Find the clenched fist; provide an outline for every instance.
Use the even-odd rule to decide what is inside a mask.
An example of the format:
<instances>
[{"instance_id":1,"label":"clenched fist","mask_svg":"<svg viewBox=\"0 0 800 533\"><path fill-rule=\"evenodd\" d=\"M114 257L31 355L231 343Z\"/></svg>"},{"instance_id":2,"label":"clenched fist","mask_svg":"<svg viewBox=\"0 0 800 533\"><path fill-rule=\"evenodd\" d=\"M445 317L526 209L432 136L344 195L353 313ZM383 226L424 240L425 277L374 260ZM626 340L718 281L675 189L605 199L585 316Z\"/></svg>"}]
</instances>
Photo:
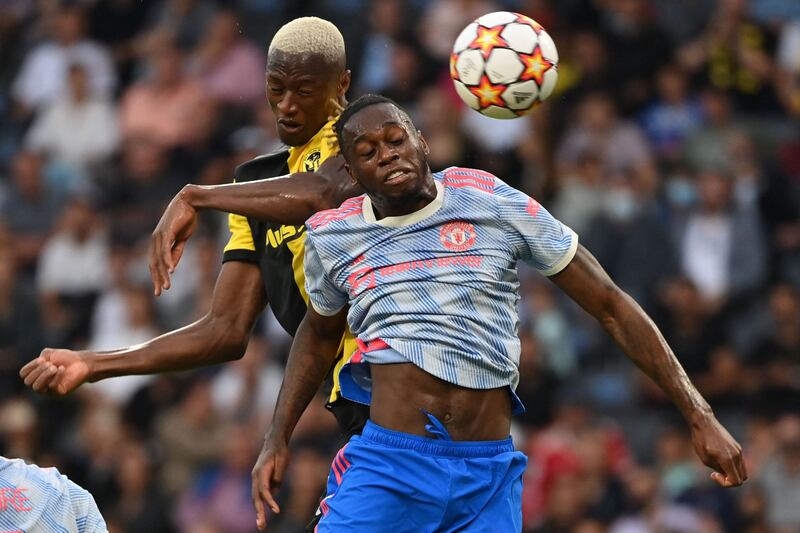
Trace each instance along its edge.
<instances>
[{"instance_id":1,"label":"clenched fist","mask_svg":"<svg viewBox=\"0 0 800 533\"><path fill-rule=\"evenodd\" d=\"M20 375L23 379L26 386L30 386L36 392L53 394L61 396L68 394L87 381L90 374L90 366L91 354L87 352L79 352L63 349L55 349L45 348L38 357L25 365L20 371Z\"/></svg>"}]
</instances>

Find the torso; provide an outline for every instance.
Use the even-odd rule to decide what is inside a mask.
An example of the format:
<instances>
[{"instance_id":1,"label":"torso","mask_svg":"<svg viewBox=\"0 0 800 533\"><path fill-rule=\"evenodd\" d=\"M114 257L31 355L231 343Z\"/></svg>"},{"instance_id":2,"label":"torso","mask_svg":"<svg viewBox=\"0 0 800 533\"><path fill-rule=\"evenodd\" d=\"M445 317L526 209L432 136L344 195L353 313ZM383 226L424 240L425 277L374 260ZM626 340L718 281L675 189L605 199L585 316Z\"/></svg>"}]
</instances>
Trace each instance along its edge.
<instances>
[{"instance_id":1,"label":"torso","mask_svg":"<svg viewBox=\"0 0 800 533\"><path fill-rule=\"evenodd\" d=\"M437 378L410 363L371 365L372 385L372 402L369 417L377 424L388 429L421 436L432 437L425 427L430 422L422 411L427 411L442 422L453 440L460 441L479 441L500 440L508 437L510 431L511 403L508 388L482 389L469 389L448 383Z\"/></svg>"}]
</instances>

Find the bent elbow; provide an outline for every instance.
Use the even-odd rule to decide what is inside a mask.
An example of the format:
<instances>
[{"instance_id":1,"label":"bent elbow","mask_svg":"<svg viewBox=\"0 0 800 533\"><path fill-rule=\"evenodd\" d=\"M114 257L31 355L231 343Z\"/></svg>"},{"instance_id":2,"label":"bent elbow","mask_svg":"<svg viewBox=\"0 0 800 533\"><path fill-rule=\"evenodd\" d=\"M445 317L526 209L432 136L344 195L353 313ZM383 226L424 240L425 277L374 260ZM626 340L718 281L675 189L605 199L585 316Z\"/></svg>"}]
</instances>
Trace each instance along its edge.
<instances>
[{"instance_id":1,"label":"bent elbow","mask_svg":"<svg viewBox=\"0 0 800 533\"><path fill-rule=\"evenodd\" d=\"M234 328L230 328L225 335L224 344L224 352L227 361L231 361L240 359L245 355L249 342L250 332L245 330L233 331Z\"/></svg>"},{"instance_id":2,"label":"bent elbow","mask_svg":"<svg viewBox=\"0 0 800 533\"><path fill-rule=\"evenodd\" d=\"M249 342L250 333L249 329L241 327L226 321L218 320L212 320L208 326L208 330L212 337L208 345L211 351L210 357L214 363L222 363L240 359L244 356Z\"/></svg>"}]
</instances>

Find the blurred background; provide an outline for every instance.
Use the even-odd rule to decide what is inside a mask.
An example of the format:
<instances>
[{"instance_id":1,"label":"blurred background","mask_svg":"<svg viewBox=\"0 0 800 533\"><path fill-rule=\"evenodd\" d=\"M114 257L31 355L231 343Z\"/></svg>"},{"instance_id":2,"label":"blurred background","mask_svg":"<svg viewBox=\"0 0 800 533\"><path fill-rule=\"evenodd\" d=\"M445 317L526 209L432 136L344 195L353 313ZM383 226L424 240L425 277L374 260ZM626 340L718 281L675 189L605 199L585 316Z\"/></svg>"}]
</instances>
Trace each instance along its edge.
<instances>
[{"instance_id":1,"label":"blurred background","mask_svg":"<svg viewBox=\"0 0 800 533\"><path fill-rule=\"evenodd\" d=\"M793 0L242 0L223 2L208 0L1 0L0 16L0 454L56 466L93 493L113 532L254 532L249 475L275 402L290 341L267 313L241 361L194 373L123 378L85 387L60 402L26 392L16 372L45 346L107 349L138 343L205 314L228 234L223 214L207 214L187 250L170 291L154 300L145 261L148 238L168 200L186 183L216 184L231 181L234 165L279 146L264 94L265 48L277 28L294 17L313 14L333 21L345 35L353 96L378 91L405 105L429 141L434 171L450 165L482 167L535 197L577 232L614 278L651 313L695 383L745 449L750 478L745 487L724 491L713 486L694 455L686 427L659 390L633 367L591 320L544 280L521 266L522 374L519 392L529 411L514 423L515 443L530 455L524 494L525 532L588 533L800 532L800 2ZM554 38L561 56L557 92L529 117L496 122L464 108L453 91L446 62L455 36L473 18L498 9L517 10L541 22ZM290 470L280 496L283 512L269 521L272 533L298 533L315 510L340 435L321 398L313 403L297 431Z\"/></svg>"}]
</instances>

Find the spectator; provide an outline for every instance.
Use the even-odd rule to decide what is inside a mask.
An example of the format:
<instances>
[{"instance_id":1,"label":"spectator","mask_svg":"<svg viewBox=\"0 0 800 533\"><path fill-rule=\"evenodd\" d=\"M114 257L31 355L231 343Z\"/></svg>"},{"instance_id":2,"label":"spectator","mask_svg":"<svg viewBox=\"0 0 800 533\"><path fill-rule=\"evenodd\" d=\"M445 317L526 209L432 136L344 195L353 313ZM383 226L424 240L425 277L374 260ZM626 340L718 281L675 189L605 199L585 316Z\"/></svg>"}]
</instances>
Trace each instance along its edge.
<instances>
[{"instance_id":1,"label":"spectator","mask_svg":"<svg viewBox=\"0 0 800 533\"><path fill-rule=\"evenodd\" d=\"M37 451L39 423L39 414L34 406L27 400L17 397L0 404L0 441L3 445L4 453L10 456L32 460Z\"/></svg>"},{"instance_id":2,"label":"spectator","mask_svg":"<svg viewBox=\"0 0 800 533\"><path fill-rule=\"evenodd\" d=\"M537 279L526 284L524 292L526 299L530 325L529 333L535 338L542 352L542 362L548 371L563 379L575 374L579 363L577 359L576 347L577 343L571 335L570 329L569 318L562 308L558 305L556 290L549 284Z\"/></svg>"},{"instance_id":3,"label":"spectator","mask_svg":"<svg viewBox=\"0 0 800 533\"><path fill-rule=\"evenodd\" d=\"M109 218L112 235L122 243L134 244L150 233L157 222L163 207L173 195L177 193L185 182L183 177L172 168L168 154L162 146L152 139L147 137L129 138L123 145L120 165L109 172L103 185L104 193L103 205L113 216Z\"/></svg>"},{"instance_id":4,"label":"spectator","mask_svg":"<svg viewBox=\"0 0 800 533\"><path fill-rule=\"evenodd\" d=\"M138 45L148 21L148 16L156 2L155 0L113 0L102 2L91 2L89 10L89 21L90 35L109 49L115 64L121 88L127 87L131 81L134 74L135 63L138 56Z\"/></svg>"},{"instance_id":5,"label":"spectator","mask_svg":"<svg viewBox=\"0 0 800 533\"><path fill-rule=\"evenodd\" d=\"M669 234L660 218L659 208L650 195L650 184L637 180L637 175L630 173L606 176L606 190L594 199L601 211L584 234L584 243L595 255L613 277L615 282L646 308L650 309L654 304L654 292L678 270L677 255L669 240ZM636 268L629 267L637 264Z\"/></svg>"},{"instance_id":6,"label":"spectator","mask_svg":"<svg viewBox=\"0 0 800 533\"><path fill-rule=\"evenodd\" d=\"M115 479L119 492L119 497L110 514L124 532L135 532L170 533L174 530L170 521L168 501L153 476L154 463L147 449L140 442L126 442L120 455L119 466L115 474Z\"/></svg>"},{"instance_id":7,"label":"spectator","mask_svg":"<svg viewBox=\"0 0 800 533\"><path fill-rule=\"evenodd\" d=\"M685 369L691 374L704 373L709 367L709 356L712 349L720 343L723 333L709 306L703 304L702 296L694 283L685 277L678 277L665 284L659 295L662 308L657 319L664 335Z\"/></svg>"},{"instance_id":8,"label":"spectator","mask_svg":"<svg viewBox=\"0 0 800 533\"><path fill-rule=\"evenodd\" d=\"M168 497L176 497L183 492L191 485L195 472L216 462L222 457L224 443L227 439L227 428L223 426L214 409L209 382L204 379L190 384L179 404L175 407L161 414L156 423L156 430L159 442L162 447L164 469L162 469L160 482L162 489Z\"/></svg>"},{"instance_id":9,"label":"spectator","mask_svg":"<svg viewBox=\"0 0 800 533\"><path fill-rule=\"evenodd\" d=\"M596 218L601 214L604 205L597 200L606 193L606 187L605 178L602 167L602 162L597 154L588 151L577 156L575 164L569 167L569 173L561 176L557 194L550 208L556 217L574 230L580 235L584 235L594 223Z\"/></svg>"},{"instance_id":10,"label":"spectator","mask_svg":"<svg viewBox=\"0 0 800 533\"><path fill-rule=\"evenodd\" d=\"M392 46L392 53L389 59L389 69L392 73L383 89L383 93L411 111L412 113L418 97L419 90L426 81L424 69L420 66L425 63L421 51L412 40L394 42Z\"/></svg>"},{"instance_id":11,"label":"spectator","mask_svg":"<svg viewBox=\"0 0 800 533\"><path fill-rule=\"evenodd\" d=\"M93 335L86 348L95 351L116 349L123 346L129 346L144 342L158 335L152 308L152 297L148 287L130 285L118 287L121 307L124 317L112 331L105 331L103 337ZM125 376L114 378L93 384L89 388L98 392L117 405L123 405L127 403L139 388L153 380L153 376L145 375L141 376ZM98 305L95 314L95 320L98 314L105 310Z\"/></svg>"},{"instance_id":12,"label":"spectator","mask_svg":"<svg viewBox=\"0 0 800 533\"><path fill-rule=\"evenodd\" d=\"M657 100L645 109L641 116L642 127L655 149L661 160L674 161L681 155L686 138L702 124L702 113L700 104L698 99L689 93L687 77L677 66L669 65L660 70L657 79Z\"/></svg>"},{"instance_id":13,"label":"spectator","mask_svg":"<svg viewBox=\"0 0 800 533\"><path fill-rule=\"evenodd\" d=\"M658 475L650 469L636 469L627 476L625 480L628 495L635 510L614 522L609 529L609 533L648 533L652 531L668 531L672 533L700 533L718 531L705 526L703 517L697 512L689 507L675 504L659 499Z\"/></svg>"},{"instance_id":14,"label":"spectator","mask_svg":"<svg viewBox=\"0 0 800 533\"><path fill-rule=\"evenodd\" d=\"M668 36L657 22L652 4L649 0L617 0L606 4L601 22L610 58L625 58L624 62L613 60L609 63L609 78L614 80L615 92L618 96L623 112L639 111L652 95L652 79L658 66L667 62L672 54L672 47Z\"/></svg>"},{"instance_id":15,"label":"spectator","mask_svg":"<svg viewBox=\"0 0 800 533\"><path fill-rule=\"evenodd\" d=\"M777 53L777 75L776 80L778 93L784 108L795 117L800 117L800 20L793 20L784 25L780 35Z\"/></svg>"},{"instance_id":16,"label":"spectator","mask_svg":"<svg viewBox=\"0 0 800 533\"><path fill-rule=\"evenodd\" d=\"M563 90L566 101L564 105L565 110L588 94L596 92L609 92L614 89L615 84L609 73L609 61L607 45L600 34L595 32L583 29L575 33L568 49L564 50L565 54L559 61L559 80L555 90L559 92ZM556 106L561 103L556 101ZM559 46L560 51L564 48Z\"/></svg>"},{"instance_id":17,"label":"spectator","mask_svg":"<svg viewBox=\"0 0 800 533\"><path fill-rule=\"evenodd\" d=\"M526 329L520 329L520 341L521 345L520 362L520 381L516 393L526 408L526 412L519 418L524 430L537 430L550 424L556 403L557 393L562 382L547 366L542 348L533 335Z\"/></svg>"},{"instance_id":18,"label":"spectator","mask_svg":"<svg viewBox=\"0 0 800 533\"><path fill-rule=\"evenodd\" d=\"M95 97L110 97L116 83L114 68L108 51L100 45L87 39L85 31L86 21L82 8L76 5L64 5L53 19L54 26L51 39L39 45L28 54L13 84L12 93L16 101L26 109L32 111L53 102L64 93L68 83L68 70L70 65L76 63L83 65L88 75L89 92Z\"/></svg>"},{"instance_id":19,"label":"spectator","mask_svg":"<svg viewBox=\"0 0 800 533\"><path fill-rule=\"evenodd\" d=\"M568 174L581 155L588 152L597 153L602 162L604 173L609 176L627 172L631 174L634 181L641 184L651 191L654 190L656 177L654 162L651 149L641 131L633 124L620 119L612 101L608 95L601 93L592 93L582 100L577 110L577 119L572 127L568 128L556 153L556 160L559 166L559 175Z\"/></svg>"},{"instance_id":20,"label":"spectator","mask_svg":"<svg viewBox=\"0 0 800 533\"><path fill-rule=\"evenodd\" d=\"M213 16L209 29L189 60L190 69L200 82L207 93L225 103L240 106L252 105L263 100L265 88L264 80L265 60L262 53L249 41L240 35L239 22L233 11L219 11Z\"/></svg>"},{"instance_id":21,"label":"spectator","mask_svg":"<svg viewBox=\"0 0 800 533\"><path fill-rule=\"evenodd\" d=\"M148 78L133 85L123 94L120 107L120 123L122 138L126 141L133 138L144 137L167 149L189 143L194 135L192 117L208 98L199 83L186 77L184 73L183 53L165 36L156 34L151 40L148 58L150 70Z\"/></svg>"},{"instance_id":22,"label":"spectator","mask_svg":"<svg viewBox=\"0 0 800 533\"><path fill-rule=\"evenodd\" d=\"M575 391L562 392L560 403L556 408L553 424L532 436L527 444L531 464L526 472L523 496L523 519L526 524L535 525L547 524L549 519L555 521L550 525L561 527L566 532L582 518L581 511L587 509L590 503L589 495L581 490L582 485L578 481L587 466L579 451L581 439L591 440L602 449L593 452L602 457L605 471L618 477L628 470L631 458L627 443L618 429L606 420L598 420L588 403L585 394ZM551 531L544 526L541 533Z\"/></svg>"},{"instance_id":23,"label":"spectator","mask_svg":"<svg viewBox=\"0 0 800 533\"><path fill-rule=\"evenodd\" d=\"M472 157L472 146L459 126L462 114L460 110L442 89L436 85L422 91L419 98L418 114L420 126L425 132L425 137L430 149L429 161L433 169L442 169L452 166L470 166L469 162Z\"/></svg>"},{"instance_id":24,"label":"spectator","mask_svg":"<svg viewBox=\"0 0 800 533\"><path fill-rule=\"evenodd\" d=\"M265 102L253 105L250 115L255 118L254 124L241 127L232 133L228 141L234 158L234 166L260 155L267 154L278 150L282 145L277 135L276 122L269 106Z\"/></svg>"},{"instance_id":25,"label":"spectator","mask_svg":"<svg viewBox=\"0 0 800 533\"><path fill-rule=\"evenodd\" d=\"M765 276L765 254L760 222L756 213L738 208L734 205L732 194L733 183L730 175L721 170L707 170L700 173L698 179L699 202L686 219L677 221L675 227L682 269L684 273L698 288L705 304L714 310L720 309L723 304L737 297L746 295L757 288Z\"/></svg>"},{"instance_id":26,"label":"spectator","mask_svg":"<svg viewBox=\"0 0 800 533\"><path fill-rule=\"evenodd\" d=\"M401 0L387 0L380 2L371 2L369 16L370 30L366 38L362 62L358 70L358 93L381 92L393 81L394 72L391 67L394 44L401 36L402 32L407 31L406 23L407 19L407 8Z\"/></svg>"},{"instance_id":27,"label":"spectator","mask_svg":"<svg viewBox=\"0 0 800 533\"><path fill-rule=\"evenodd\" d=\"M88 201L74 198L66 207L58 230L42 249L37 275L37 286L42 302L43 313L47 316L46 326L51 337L48 341L56 344L71 343L88 338L90 318L97 298L109 281L107 235Z\"/></svg>"},{"instance_id":28,"label":"spectator","mask_svg":"<svg viewBox=\"0 0 800 533\"><path fill-rule=\"evenodd\" d=\"M428 4L427 8L420 19L419 29L421 40L428 54L441 62L447 61L452 50L453 44L461 31L473 20L487 13L498 11L498 5L491 0L437 0Z\"/></svg>"},{"instance_id":29,"label":"spectator","mask_svg":"<svg viewBox=\"0 0 800 533\"><path fill-rule=\"evenodd\" d=\"M55 189L48 186L43 176L43 159L41 155L32 152L22 151L15 156L12 167L12 183L4 202L0 211L0 215L16 240L15 249L21 266L30 273L61 210L62 195Z\"/></svg>"},{"instance_id":30,"label":"spectator","mask_svg":"<svg viewBox=\"0 0 800 533\"><path fill-rule=\"evenodd\" d=\"M151 19L157 31L163 31L175 37L177 45L183 50L188 50L194 48L206 33L215 11L214 3L209 0L163 0L155 5Z\"/></svg>"},{"instance_id":31,"label":"spectator","mask_svg":"<svg viewBox=\"0 0 800 533\"><path fill-rule=\"evenodd\" d=\"M766 505L766 513L768 525L778 531L792 531L800 528L800 508L797 504L800 499L800 418L796 415L790 415L781 419L776 426L777 431L778 447L777 453L769 459L763 467L756 482L763 492Z\"/></svg>"},{"instance_id":32,"label":"spectator","mask_svg":"<svg viewBox=\"0 0 800 533\"><path fill-rule=\"evenodd\" d=\"M40 351L44 347L37 299L32 287L19 279L16 258L9 244L5 243L0 250L0 402L20 390L21 385L18 375L18 369Z\"/></svg>"},{"instance_id":33,"label":"spectator","mask_svg":"<svg viewBox=\"0 0 800 533\"><path fill-rule=\"evenodd\" d=\"M119 135L115 109L108 100L90 94L88 73L83 65L75 63L68 67L68 94L56 100L48 106L37 116L27 137L26 144L30 150L47 153L50 157L67 163L84 173L90 172L95 165L110 157L118 147Z\"/></svg>"},{"instance_id":34,"label":"spectator","mask_svg":"<svg viewBox=\"0 0 800 533\"><path fill-rule=\"evenodd\" d=\"M800 318L800 299L797 294L797 290L787 285L776 285L769 295L768 318L767 328L756 342L756 347L749 362L751 372L757 377L758 389L754 399L753 405L758 412L773 416L798 412L795 407L800 401L800 379L798 379L796 369L800 360L800 336L798 332L797 323Z\"/></svg>"},{"instance_id":35,"label":"spectator","mask_svg":"<svg viewBox=\"0 0 800 533\"><path fill-rule=\"evenodd\" d=\"M690 72L698 74L702 81L722 90L730 92L741 109L755 113L776 113L779 109L772 79L775 67L773 58L778 38L771 29L748 17L747 0L725 0L719 2L717 11L703 34L677 51L677 57L680 64Z\"/></svg>"},{"instance_id":36,"label":"spectator","mask_svg":"<svg viewBox=\"0 0 800 533\"><path fill-rule=\"evenodd\" d=\"M257 454L256 442L253 429L245 426L236 426L228 432L221 463L203 471L183 494L177 508L177 522L182 530L188 530L191 524L201 522L211 524L228 533L249 533L253 531L256 517L252 506L250 473Z\"/></svg>"},{"instance_id":37,"label":"spectator","mask_svg":"<svg viewBox=\"0 0 800 533\"><path fill-rule=\"evenodd\" d=\"M212 396L216 410L227 419L242 421L257 420L259 426L270 420L275 407L283 376L283 369L271 356L269 343L264 338L252 336L243 357L227 366L212 381Z\"/></svg>"},{"instance_id":38,"label":"spectator","mask_svg":"<svg viewBox=\"0 0 800 533\"><path fill-rule=\"evenodd\" d=\"M701 104L703 109L704 123L701 127L687 138L685 145L685 153L684 158L689 165L694 168L722 167L727 166L732 155L730 149L732 138L743 132L733 114L730 98L725 92L712 88L704 90L701 96Z\"/></svg>"}]
</instances>

